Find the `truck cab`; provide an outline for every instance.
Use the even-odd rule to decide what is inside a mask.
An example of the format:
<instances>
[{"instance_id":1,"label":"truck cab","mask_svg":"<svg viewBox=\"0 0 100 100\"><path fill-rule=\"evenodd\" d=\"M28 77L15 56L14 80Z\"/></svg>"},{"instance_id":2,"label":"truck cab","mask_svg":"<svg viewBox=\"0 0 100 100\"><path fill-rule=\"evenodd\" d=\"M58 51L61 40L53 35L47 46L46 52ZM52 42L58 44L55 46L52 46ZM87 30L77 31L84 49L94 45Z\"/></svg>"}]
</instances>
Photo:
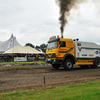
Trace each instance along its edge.
<instances>
[{"instance_id":1,"label":"truck cab","mask_svg":"<svg viewBox=\"0 0 100 100\"><path fill-rule=\"evenodd\" d=\"M74 63L75 63L75 60L74 55L75 57L74 43L72 39L63 38L59 38L58 35L56 39L56 37L51 37L49 41L48 40L48 44L46 52L46 63L50 63L51 64L53 68L57 69L61 66L63 66L65 70L66 69L71 69L72 68Z\"/></svg>"}]
</instances>

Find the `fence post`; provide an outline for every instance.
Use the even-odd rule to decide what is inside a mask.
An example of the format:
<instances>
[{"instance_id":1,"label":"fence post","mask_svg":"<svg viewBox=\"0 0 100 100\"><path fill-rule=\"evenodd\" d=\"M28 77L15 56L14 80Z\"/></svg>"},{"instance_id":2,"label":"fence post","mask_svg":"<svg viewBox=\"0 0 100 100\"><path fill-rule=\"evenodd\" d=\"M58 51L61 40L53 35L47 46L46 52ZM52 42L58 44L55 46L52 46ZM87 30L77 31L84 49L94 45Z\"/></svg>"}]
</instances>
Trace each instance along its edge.
<instances>
[{"instance_id":1,"label":"fence post","mask_svg":"<svg viewBox=\"0 0 100 100\"><path fill-rule=\"evenodd\" d=\"M45 76L43 76L43 88L45 91Z\"/></svg>"}]
</instances>

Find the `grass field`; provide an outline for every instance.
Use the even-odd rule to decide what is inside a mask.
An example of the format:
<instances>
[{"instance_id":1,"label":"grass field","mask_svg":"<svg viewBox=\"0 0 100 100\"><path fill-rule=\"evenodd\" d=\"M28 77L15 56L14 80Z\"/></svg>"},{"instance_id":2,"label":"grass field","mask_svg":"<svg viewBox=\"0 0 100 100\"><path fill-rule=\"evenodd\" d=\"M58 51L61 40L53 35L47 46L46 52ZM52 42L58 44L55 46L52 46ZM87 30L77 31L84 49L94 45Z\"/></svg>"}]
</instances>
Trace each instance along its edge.
<instances>
[{"instance_id":1,"label":"grass field","mask_svg":"<svg viewBox=\"0 0 100 100\"><path fill-rule=\"evenodd\" d=\"M34 61L30 62L0 62L0 64L13 64L18 63L16 64L21 64L34 63L46 63L43 61Z\"/></svg>"},{"instance_id":2,"label":"grass field","mask_svg":"<svg viewBox=\"0 0 100 100\"><path fill-rule=\"evenodd\" d=\"M100 81L93 81L95 82L81 83L83 84L70 85L62 87L55 88L53 89L37 90L24 91L18 92L8 93L4 93L0 95L0 100L100 100Z\"/></svg>"}]
</instances>

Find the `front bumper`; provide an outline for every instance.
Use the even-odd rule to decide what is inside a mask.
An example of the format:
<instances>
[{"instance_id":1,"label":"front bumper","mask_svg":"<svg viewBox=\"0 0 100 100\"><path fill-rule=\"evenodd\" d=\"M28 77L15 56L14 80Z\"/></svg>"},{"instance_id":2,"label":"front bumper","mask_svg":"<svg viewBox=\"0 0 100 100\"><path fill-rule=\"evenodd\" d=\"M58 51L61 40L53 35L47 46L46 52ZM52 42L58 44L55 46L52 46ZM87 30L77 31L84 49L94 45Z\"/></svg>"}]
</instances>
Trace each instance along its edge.
<instances>
[{"instance_id":1,"label":"front bumper","mask_svg":"<svg viewBox=\"0 0 100 100\"><path fill-rule=\"evenodd\" d=\"M46 59L46 63L55 64L62 64L62 60L56 59Z\"/></svg>"}]
</instances>

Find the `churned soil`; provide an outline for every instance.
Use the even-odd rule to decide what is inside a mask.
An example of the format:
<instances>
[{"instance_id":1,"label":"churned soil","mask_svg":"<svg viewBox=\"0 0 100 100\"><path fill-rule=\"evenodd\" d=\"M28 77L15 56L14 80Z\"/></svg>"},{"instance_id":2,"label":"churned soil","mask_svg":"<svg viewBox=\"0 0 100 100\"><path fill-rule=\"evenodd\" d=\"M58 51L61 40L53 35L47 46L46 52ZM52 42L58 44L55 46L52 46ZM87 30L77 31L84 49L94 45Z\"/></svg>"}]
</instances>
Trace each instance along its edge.
<instances>
[{"instance_id":1,"label":"churned soil","mask_svg":"<svg viewBox=\"0 0 100 100\"><path fill-rule=\"evenodd\" d=\"M52 68L52 66L50 65L42 65L38 66L24 66L8 67L0 67L0 93L7 92L20 91L24 90L39 89L43 89L43 76L45 76L45 88L53 88L61 86L65 86L71 84L75 84L87 82L93 81L100 80L100 68L95 69L91 68L89 68L83 69L78 66L74 66L73 70L67 71L62 68L64 67L61 67L61 68L57 70Z\"/></svg>"}]
</instances>

